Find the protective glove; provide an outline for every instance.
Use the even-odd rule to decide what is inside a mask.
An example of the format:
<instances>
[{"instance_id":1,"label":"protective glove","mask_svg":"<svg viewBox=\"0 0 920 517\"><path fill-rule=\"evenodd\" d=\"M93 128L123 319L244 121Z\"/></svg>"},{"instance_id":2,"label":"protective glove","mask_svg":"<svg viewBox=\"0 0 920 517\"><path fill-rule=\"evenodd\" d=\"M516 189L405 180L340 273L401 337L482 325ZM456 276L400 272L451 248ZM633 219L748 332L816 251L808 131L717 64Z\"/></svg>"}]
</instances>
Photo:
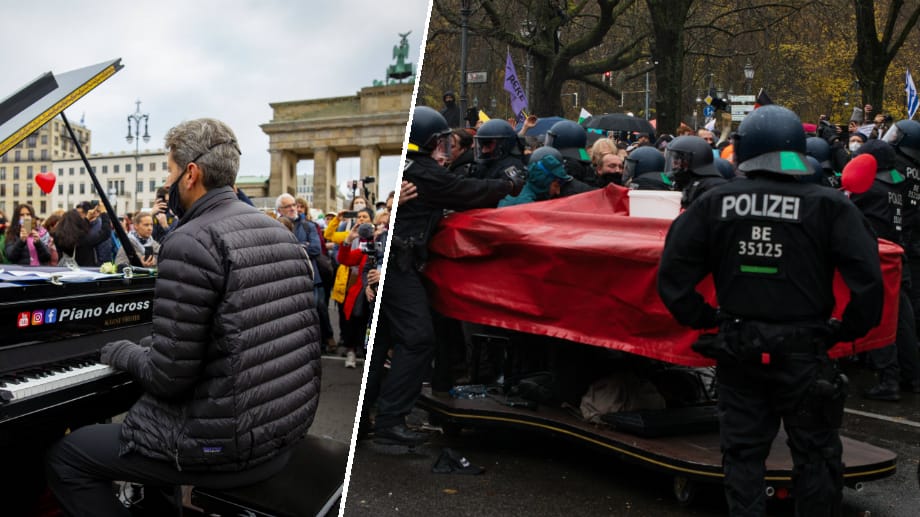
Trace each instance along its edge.
<instances>
[{"instance_id":1,"label":"protective glove","mask_svg":"<svg viewBox=\"0 0 920 517\"><path fill-rule=\"evenodd\" d=\"M526 182L527 175L526 171L512 166L505 169L504 173L506 177L512 183L512 189L510 195L515 198L522 190Z\"/></svg>"}]
</instances>

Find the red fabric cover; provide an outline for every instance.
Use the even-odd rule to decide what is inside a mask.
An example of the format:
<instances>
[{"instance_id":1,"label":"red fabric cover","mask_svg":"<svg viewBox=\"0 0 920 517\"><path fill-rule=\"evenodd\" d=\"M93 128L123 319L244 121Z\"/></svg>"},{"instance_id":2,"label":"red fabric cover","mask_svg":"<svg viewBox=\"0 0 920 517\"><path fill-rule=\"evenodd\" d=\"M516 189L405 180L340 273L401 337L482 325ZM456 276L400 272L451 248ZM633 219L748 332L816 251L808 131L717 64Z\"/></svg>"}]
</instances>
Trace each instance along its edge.
<instances>
[{"instance_id":1,"label":"red fabric cover","mask_svg":"<svg viewBox=\"0 0 920 517\"><path fill-rule=\"evenodd\" d=\"M430 243L431 259L424 273L433 282L432 302L440 312L455 319L616 349L680 365L703 366L713 363L690 349L699 332L680 326L663 305L656 290L657 266L670 221L626 216L628 212L627 190L612 184L605 189L559 199L495 209L477 209L448 216ZM886 288L883 323L855 344L839 344L830 352L834 358L890 344L895 338L901 248L885 240L879 243ZM838 318L849 294L838 274L835 289L839 301L834 313ZM698 286L712 303L715 297L710 276Z\"/></svg>"}]
</instances>

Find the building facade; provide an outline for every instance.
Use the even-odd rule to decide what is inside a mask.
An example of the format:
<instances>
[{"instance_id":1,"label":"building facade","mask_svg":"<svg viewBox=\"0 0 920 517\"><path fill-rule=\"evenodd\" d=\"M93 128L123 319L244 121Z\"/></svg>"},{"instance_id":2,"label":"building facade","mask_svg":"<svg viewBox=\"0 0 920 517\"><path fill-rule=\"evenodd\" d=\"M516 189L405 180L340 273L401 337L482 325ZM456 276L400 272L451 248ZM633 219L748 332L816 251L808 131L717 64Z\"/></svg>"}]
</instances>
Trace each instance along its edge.
<instances>
[{"instance_id":1,"label":"building facade","mask_svg":"<svg viewBox=\"0 0 920 517\"><path fill-rule=\"evenodd\" d=\"M137 156L132 152L94 154L87 157L104 192L119 216L143 210L149 210L154 203L157 189L163 186L168 175L166 151L162 149L142 150ZM50 203L51 211L73 208L77 203L99 199L90 175L81 159L59 160L53 163L53 169L58 178Z\"/></svg>"},{"instance_id":2,"label":"building facade","mask_svg":"<svg viewBox=\"0 0 920 517\"><path fill-rule=\"evenodd\" d=\"M17 205L25 203L32 205L38 214L47 215L52 211L51 196L43 193L35 182L36 175L53 170L53 162L80 158L77 148L62 120L57 116L29 136L12 149L0 157L0 211L8 215L14 211ZM70 123L84 152L90 153L91 131L81 125Z\"/></svg>"}]
</instances>

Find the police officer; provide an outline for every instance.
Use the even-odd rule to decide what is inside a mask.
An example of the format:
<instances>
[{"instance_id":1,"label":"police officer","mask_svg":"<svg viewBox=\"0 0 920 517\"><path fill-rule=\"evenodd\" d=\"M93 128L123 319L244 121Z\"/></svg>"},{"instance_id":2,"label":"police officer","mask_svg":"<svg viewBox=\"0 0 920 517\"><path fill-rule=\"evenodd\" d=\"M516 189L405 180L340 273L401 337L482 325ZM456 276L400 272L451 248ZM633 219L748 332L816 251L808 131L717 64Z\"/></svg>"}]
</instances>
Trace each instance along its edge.
<instances>
[{"instance_id":1,"label":"police officer","mask_svg":"<svg viewBox=\"0 0 920 517\"><path fill-rule=\"evenodd\" d=\"M671 190L672 181L670 175L664 173L665 164L663 154L655 148L650 146L644 146L635 149L626 156L624 171L624 182L630 189L647 190Z\"/></svg>"},{"instance_id":2,"label":"police officer","mask_svg":"<svg viewBox=\"0 0 920 517\"><path fill-rule=\"evenodd\" d=\"M694 348L716 359L725 490L731 516L759 516L765 514L765 462L782 419L794 462L793 479L797 515L818 516L839 515L843 484L842 448L839 435L845 397L845 378L839 375L825 352L833 343L859 338L880 322L883 288L876 240L864 218L843 193L794 179L812 172L805 162L805 135L798 116L783 107L769 104L750 113L739 126L735 154L739 170L749 178L717 186L693 202L673 223L666 238L658 276L658 291L665 305L681 324L698 329L720 328L717 336L703 336ZM838 269L852 294L838 325L827 325L835 302L832 287L834 269ZM710 272L714 279L718 309L707 303L694 287Z\"/></svg>"},{"instance_id":3,"label":"police officer","mask_svg":"<svg viewBox=\"0 0 920 517\"><path fill-rule=\"evenodd\" d=\"M864 397L876 400L899 401L901 382L907 389L920 388L920 359L918 355L916 331L912 304L909 296L910 274L905 261L899 294L898 321L896 343L869 351L867 355L872 366L878 373L879 383L865 392ZM852 202L859 208L875 231L877 236L903 246L903 212L907 189L905 178L895 167L895 151L887 142L873 138L861 146L853 155L870 154L875 158L877 166L875 180L866 192L849 196Z\"/></svg>"},{"instance_id":4,"label":"police officer","mask_svg":"<svg viewBox=\"0 0 920 517\"><path fill-rule=\"evenodd\" d=\"M714 163L714 156L711 147L707 141L698 136L686 135L674 139L668 144L665 154L665 172L670 174L672 190L678 190L682 192L681 207L685 208L706 191L726 182Z\"/></svg>"},{"instance_id":5,"label":"police officer","mask_svg":"<svg viewBox=\"0 0 920 517\"><path fill-rule=\"evenodd\" d=\"M915 325L920 325L920 265L920 122L912 120L901 120L894 124L884 136L883 140L887 142L895 149L895 167L905 179L907 194L904 207L904 226L903 231L904 247L908 263L909 275L911 279L909 293L915 313ZM920 386L901 386L915 392L920 392Z\"/></svg>"},{"instance_id":6,"label":"police officer","mask_svg":"<svg viewBox=\"0 0 920 517\"><path fill-rule=\"evenodd\" d=\"M822 173L820 183L833 188L840 188L840 171L835 171L831 161L832 157L832 152L830 144L824 138L818 137L810 137L806 139L806 155L815 158L820 165Z\"/></svg>"},{"instance_id":7,"label":"police officer","mask_svg":"<svg viewBox=\"0 0 920 517\"><path fill-rule=\"evenodd\" d=\"M486 122L478 129L474 138L474 159L476 165L470 174L474 177L485 179L503 178L510 174L523 175L524 169L522 147L517 134L509 123L503 120L493 119Z\"/></svg>"},{"instance_id":8,"label":"police officer","mask_svg":"<svg viewBox=\"0 0 920 517\"><path fill-rule=\"evenodd\" d=\"M394 344L394 354L390 371L383 383L377 403L378 407L375 423L375 439L382 442L410 445L424 442L427 435L406 428L405 419L417 400L433 354L435 341L429 303L420 271L426 260L427 244L445 209L456 210L493 207L508 194L517 195L523 187L526 179L512 167L504 177L483 180L451 174L432 158L432 153L449 142L450 130L444 117L432 108L422 106L415 109L411 125L403 178L416 186L418 197L398 207L396 221L392 227L386 294L381 301L380 317L386 320Z\"/></svg>"}]
</instances>

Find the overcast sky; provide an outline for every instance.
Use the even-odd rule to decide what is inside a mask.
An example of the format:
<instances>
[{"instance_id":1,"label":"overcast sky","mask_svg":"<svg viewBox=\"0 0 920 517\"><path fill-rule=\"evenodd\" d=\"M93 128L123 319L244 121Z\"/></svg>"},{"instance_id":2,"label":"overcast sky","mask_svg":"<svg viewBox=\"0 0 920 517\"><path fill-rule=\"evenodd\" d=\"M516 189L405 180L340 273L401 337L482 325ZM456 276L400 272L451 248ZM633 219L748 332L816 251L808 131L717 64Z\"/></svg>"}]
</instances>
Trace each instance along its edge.
<instances>
[{"instance_id":1,"label":"overcast sky","mask_svg":"<svg viewBox=\"0 0 920 517\"><path fill-rule=\"evenodd\" d=\"M124 68L64 111L73 123L85 116L85 124L92 132L92 152L134 151L134 144L126 143L127 115L134 113L136 100L141 99L141 112L149 114L150 142L140 148L160 149L166 131L183 120L210 116L227 122L236 132L242 151L240 175L267 175L269 171L268 136L258 127L272 118L271 102L355 95L362 88L384 78L386 67L393 62L392 48L399 42L399 33L409 32L409 60L417 64L430 0L338 0L334 2L291 0L161 0L154 2L44 0L17 4L5 10L0 41L5 50L0 78L0 98L4 98L47 71L60 73L120 57ZM381 192L383 197L396 182L399 157L381 160ZM357 159L339 161L339 183L358 177Z\"/></svg>"}]
</instances>

